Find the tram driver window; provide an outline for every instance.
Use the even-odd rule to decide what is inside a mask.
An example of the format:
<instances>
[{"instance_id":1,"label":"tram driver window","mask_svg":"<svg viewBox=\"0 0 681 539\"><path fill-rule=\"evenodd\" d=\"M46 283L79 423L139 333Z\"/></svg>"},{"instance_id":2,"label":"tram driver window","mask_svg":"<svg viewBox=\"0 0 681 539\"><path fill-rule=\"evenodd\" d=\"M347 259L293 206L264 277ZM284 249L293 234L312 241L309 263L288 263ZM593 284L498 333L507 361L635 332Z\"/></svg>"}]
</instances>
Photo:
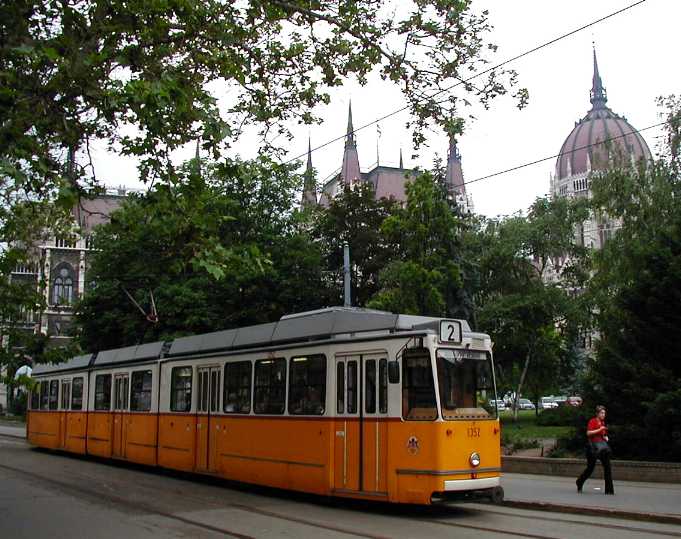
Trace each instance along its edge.
<instances>
[{"instance_id":1,"label":"tram driver window","mask_svg":"<svg viewBox=\"0 0 681 539\"><path fill-rule=\"evenodd\" d=\"M282 358L277 359L257 360L255 366L254 401L254 410L256 414L283 414L285 410L286 376L286 360Z\"/></svg>"},{"instance_id":2,"label":"tram driver window","mask_svg":"<svg viewBox=\"0 0 681 539\"><path fill-rule=\"evenodd\" d=\"M304 357L295 357L290 360L289 413L297 415L323 415L325 410L326 380L326 359L324 355L313 355Z\"/></svg>"},{"instance_id":3,"label":"tram driver window","mask_svg":"<svg viewBox=\"0 0 681 539\"><path fill-rule=\"evenodd\" d=\"M489 414L482 405L486 398L494 395L490 359L484 351L466 350L438 349L437 354L437 370L443 419L466 419L487 418Z\"/></svg>"},{"instance_id":4,"label":"tram driver window","mask_svg":"<svg viewBox=\"0 0 681 539\"><path fill-rule=\"evenodd\" d=\"M437 410L433 377L429 350L425 348L414 348L405 350L402 357L403 379L403 417L407 420L435 420L437 416Z\"/></svg>"},{"instance_id":5,"label":"tram driver window","mask_svg":"<svg viewBox=\"0 0 681 539\"><path fill-rule=\"evenodd\" d=\"M94 409L98 411L106 411L110 410L111 400L111 388L112 374L106 374L104 375L97 375L95 379L95 404Z\"/></svg>"},{"instance_id":6,"label":"tram driver window","mask_svg":"<svg viewBox=\"0 0 681 539\"><path fill-rule=\"evenodd\" d=\"M251 401L252 365L251 361L242 361L238 362L225 364L223 407L225 413L235 413L248 414L251 410Z\"/></svg>"},{"instance_id":7,"label":"tram driver window","mask_svg":"<svg viewBox=\"0 0 681 539\"><path fill-rule=\"evenodd\" d=\"M171 389L170 410L176 412L187 412L191 411L192 392L192 367L174 367L171 372Z\"/></svg>"}]
</instances>

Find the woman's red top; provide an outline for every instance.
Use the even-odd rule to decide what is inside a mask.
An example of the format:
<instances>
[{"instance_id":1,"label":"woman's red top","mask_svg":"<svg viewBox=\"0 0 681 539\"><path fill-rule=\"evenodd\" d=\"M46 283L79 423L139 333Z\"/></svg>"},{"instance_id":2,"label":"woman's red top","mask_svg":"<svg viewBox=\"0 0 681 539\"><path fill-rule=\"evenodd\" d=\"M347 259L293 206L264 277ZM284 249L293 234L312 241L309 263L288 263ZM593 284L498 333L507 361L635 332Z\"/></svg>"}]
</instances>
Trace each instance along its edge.
<instances>
[{"instance_id":1,"label":"woman's red top","mask_svg":"<svg viewBox=\"0 0 681 539\"><path fill-rule=\"evenodd\" d=\"M598 417L594 417L589 420L587 427L587 431L597 430L598 429L605 425ZM601 442L605 441L604 436L607 435L607 426L606 430L596 434L589 437L590 442Z\"/></svg>"}]
</instances>

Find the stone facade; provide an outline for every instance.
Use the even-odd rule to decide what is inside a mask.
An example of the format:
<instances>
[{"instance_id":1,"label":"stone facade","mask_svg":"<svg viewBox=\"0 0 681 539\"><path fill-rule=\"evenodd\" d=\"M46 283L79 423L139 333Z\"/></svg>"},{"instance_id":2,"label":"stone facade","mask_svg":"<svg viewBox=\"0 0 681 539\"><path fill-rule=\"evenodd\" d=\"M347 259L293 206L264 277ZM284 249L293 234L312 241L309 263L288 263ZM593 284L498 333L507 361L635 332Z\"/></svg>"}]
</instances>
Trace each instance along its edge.
<instances>
[{"instance_id":1,"label":"stone facade","mask_svg":"<svg viewBox=\"0 0 681 539\"><path fill-rule=\"evenodd\" d=\"M339 193L346 184L353 185L363 182L371 183L377 199L384 198L392 198L402 203L406 202L406 184L414 174L414 170L404 168L401 153L399 167L386 166L378 164L372 169L366 172L361 172L359 163L358 152L354 131L351 106L348 112L348 121L344 152L340 172L323 185L318 197L314 186L310 143L308 147L308 157L305 175L305 186L301 201L301 207L308 207L317 203L323 206L328 206L333 198ZM457 148L455 140L451 138L449 148L445 181L450 199L454 202L466 213L473 213L473 203L471 197L466 192L461 163L461 156Z\"/></svg>"},{"instance_id":2,"label":"stone facade","mask_svg":"<svg viewBox=\"0 0 681 539\"><path fill-rule=\"evenodd\" d=\"M37 287L44 296L47 307L42 313L28 312L23 322L25 330L48 335L55 346L69 338L73 320L73 308L75 303L85 292L88 285L87 272L92 252L91 237L94 227L108 221L110 214L121 205L127 194L127 190L115 189L91 199L84 200L72 211L74 223L78 224L79 233L70 237L59 237L48 233L35 245L33 258L29 264L18 266L11 275L12 282L22 281Z\"/></svg>"}]
</instances>

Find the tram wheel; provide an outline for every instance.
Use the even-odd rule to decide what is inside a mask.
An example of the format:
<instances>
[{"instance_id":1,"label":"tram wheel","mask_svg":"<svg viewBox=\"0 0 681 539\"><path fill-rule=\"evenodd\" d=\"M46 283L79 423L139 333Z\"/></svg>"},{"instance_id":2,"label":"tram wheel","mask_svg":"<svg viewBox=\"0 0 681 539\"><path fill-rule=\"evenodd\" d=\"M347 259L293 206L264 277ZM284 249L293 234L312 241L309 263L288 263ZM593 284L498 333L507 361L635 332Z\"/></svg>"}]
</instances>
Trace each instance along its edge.
<instances>
[{"instance_id":1,"label":"tram wheel","mask_svg":"<svg viewBox=\"0 0 681 539\"><path fill-rule=\"evenodd\" d=\"M501 487L494 487L491 491L490 498L491 502L495 504L500 504L503 502L504 498L504 489Z\"/></svg>"}]
</instances>

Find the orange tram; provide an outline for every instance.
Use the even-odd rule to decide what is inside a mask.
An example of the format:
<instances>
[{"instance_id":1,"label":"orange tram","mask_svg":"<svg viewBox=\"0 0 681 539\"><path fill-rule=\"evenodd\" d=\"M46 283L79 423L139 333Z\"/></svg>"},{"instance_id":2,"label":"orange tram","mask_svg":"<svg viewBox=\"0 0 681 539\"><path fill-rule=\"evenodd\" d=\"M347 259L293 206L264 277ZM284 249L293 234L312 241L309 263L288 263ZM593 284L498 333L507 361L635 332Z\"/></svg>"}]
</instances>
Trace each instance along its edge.
<instances>
[{"instance_id":1,"label":"orange tram","mask_svg":"<svg viewBox=\"0 0 681 539\"><path fill-rule=\"evenodd\" d=\"M35 446L217 476L231 480L319 494L404 503L428 504L443 500L486 496L497 502L504 498L500 483L500 426L497 412L491 339L487 334L471 332L466 321L404 315L353 308L333 308L281 317L277 322L104 351L76 357L59 365L38 365L33 372L37 385L31 395L28 416L28 441Z\"/></svg>"}]
</instances>

